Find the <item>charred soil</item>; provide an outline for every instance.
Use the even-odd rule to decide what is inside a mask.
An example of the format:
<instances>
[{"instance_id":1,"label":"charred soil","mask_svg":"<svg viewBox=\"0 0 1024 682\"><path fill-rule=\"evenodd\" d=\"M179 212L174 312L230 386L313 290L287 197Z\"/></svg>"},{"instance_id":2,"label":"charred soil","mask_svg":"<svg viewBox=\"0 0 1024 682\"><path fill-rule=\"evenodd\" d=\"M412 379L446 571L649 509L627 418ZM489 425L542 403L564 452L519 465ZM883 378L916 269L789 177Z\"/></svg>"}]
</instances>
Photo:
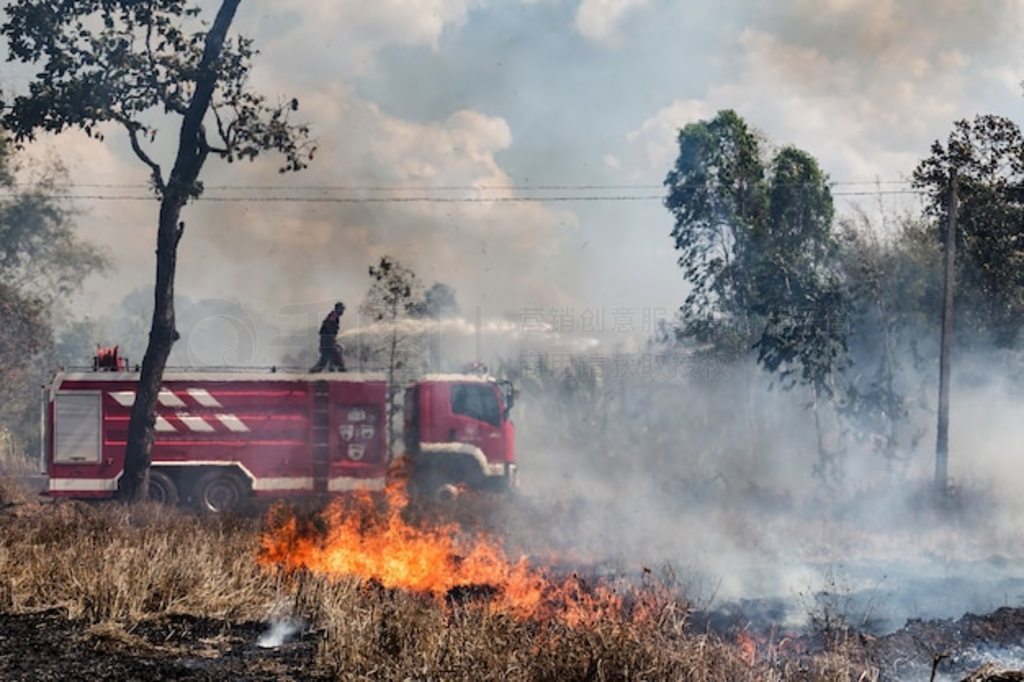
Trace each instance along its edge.
<instances>
[{"instance_id":1,"label":"charred soil","mask_svg":"<svg viewBox=\"0 0 1024 682\"><path fill-rule=\"evenodd\" d=\"M266 624L249 622L239 623L181 615L140 622L130 627L107 624L98 625L68 618L57 609L38 613L0 615L0 679L33 681L62 680L249 680L328 679L316 676L313 666L316 647L315 636L307 634L300 635L293 641L272 649L260 649L255 642L266 629Z\"/></svg>"},{"instance_id":2,"label":"charred soil","mask_svg":"<svg viewBox=\"0 0 1024 682\"><path fill-rule=\"evenodd\" d=\"M306 630L276 648L261 648L256 644L269 626L260 622L237 622L184 615L159 617L126 627L113 624L98 624L67 618L61 611L54 609L32 614L0 614L0 680L117 680L335 680L339 671L328 672L317 664L318 633ZM989 671L1007 670L1024 654L1024 608L1005 608L983 616L969 614L956 621L912 621L898 631L879 639L853 634L842 645L844 657L852 656L878 671L878 680L928 679L936 656L940 658L938 679L962 680L986 666ZM823 651L820 640L808 635L801 642L773 643L773 662L759 661L784 679L819 679L815 672ZM768 643L758 643L758 659L764 656Z\"/></svg>"}]
</instances>

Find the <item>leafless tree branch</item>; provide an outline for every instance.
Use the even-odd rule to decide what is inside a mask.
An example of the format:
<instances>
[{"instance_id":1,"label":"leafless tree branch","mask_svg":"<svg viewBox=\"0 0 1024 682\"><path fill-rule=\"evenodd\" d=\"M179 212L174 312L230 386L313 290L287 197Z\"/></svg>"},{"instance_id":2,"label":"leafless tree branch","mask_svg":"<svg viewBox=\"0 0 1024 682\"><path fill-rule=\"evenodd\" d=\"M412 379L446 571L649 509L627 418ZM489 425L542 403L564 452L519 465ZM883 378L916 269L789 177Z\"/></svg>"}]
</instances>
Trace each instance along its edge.
<instances>
[{"instance_id":1,"label":"leafless tree branch","mask_svg":"<svg viewBox=\"0 0 1024 682\"><path fill-rule=\"evenodd\" d=\"M131 121L126 118L119 119L128 132L132 148L138 158L146 164L150 169L153 182L158 191L163 192L165 187L161 168L145 151L142 147L138 136L138 132L141 127L138 123Z\"/></svg>"}]
</instances>

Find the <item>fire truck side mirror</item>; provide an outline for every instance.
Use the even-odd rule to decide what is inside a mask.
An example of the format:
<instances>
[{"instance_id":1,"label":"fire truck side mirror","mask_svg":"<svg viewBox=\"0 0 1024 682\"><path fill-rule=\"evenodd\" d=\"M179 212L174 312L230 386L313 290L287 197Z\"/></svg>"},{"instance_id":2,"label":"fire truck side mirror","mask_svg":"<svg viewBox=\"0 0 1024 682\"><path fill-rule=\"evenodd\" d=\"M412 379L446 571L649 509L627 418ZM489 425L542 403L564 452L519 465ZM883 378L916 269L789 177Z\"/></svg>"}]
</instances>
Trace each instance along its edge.
<instances>
[{"instance_id":1,"label":"fire truck side mirror","mask_svg":"<svg viewBox=\"0 0 1024 682\"><path fill-rule=\"evenodd\" d=\"M515 401L516 392L511 382L506 380L497 381L498 388L502 391L505 407L503 418L507 420Z\"/></svg>"}]
</instances>

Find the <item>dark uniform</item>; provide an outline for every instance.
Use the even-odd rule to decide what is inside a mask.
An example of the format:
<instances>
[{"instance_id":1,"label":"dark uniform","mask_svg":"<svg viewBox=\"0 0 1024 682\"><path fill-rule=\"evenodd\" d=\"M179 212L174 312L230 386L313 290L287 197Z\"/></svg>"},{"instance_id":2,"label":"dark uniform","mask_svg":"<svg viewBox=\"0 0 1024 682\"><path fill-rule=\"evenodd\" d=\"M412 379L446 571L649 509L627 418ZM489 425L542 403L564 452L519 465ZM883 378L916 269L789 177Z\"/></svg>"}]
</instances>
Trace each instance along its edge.
<instances>
[{"instance_id":1,"label":"dark uniform","mask_svg":"<svg viewBox=\"0 0 1024 682\"><path fill-rule=\"evenodd\" d=\"M341 303L337 303L334 308L325 318L320 326L319 335L320 340L319 344L320 356L319 360L309 371L313 373L324 371L346 371L341 348L336 341L340 326L340 318L346 307Z\"/></svg>"}]
</instances>

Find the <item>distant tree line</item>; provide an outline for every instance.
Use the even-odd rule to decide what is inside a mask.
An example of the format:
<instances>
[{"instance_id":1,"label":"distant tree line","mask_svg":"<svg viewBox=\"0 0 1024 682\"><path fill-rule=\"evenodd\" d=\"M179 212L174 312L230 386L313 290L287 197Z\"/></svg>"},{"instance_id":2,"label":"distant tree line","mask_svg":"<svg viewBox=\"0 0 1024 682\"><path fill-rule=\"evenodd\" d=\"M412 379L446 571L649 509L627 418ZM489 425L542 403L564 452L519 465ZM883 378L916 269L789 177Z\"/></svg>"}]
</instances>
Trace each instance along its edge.
<instances>
[{"instance_id":1,"label":"distant tree line","mask_svg":"<svg viewBox=\"0 0 1024 682\"><path fill-rule=\"evenodd\" d=\"M38 163L31 169L24 169L7 137L0 136L0 294L0 406L0 430L21 449L34 450L38 436L40 388L46 383L59 361L54 329L54 321L71 319L73 312L65 301L90 274L104 270L108 264L99 249L76 235L73 212L58 189L66 183L65 170L57 163Z\"/></svg>"},{"instance_id":2,"label":"distant tree line","mask_svg":"<svg viewBox=\"0 0 1024 682\"><path fill-rule=\"evenodd\" d=\"M1020 350L1024 307L1024 138L1013 120L989 115L957 122L946 143L936 142L914 171L913 183L928 196L923 216L901 215L884 226L874 225L865 211L837 220L827 178L811 154L791 146L775 150L735 112L726 110L707 120L691 123L678 132L679 157L666 177L666 206L676 220L671 235L689 292L681 306L672 341L721 358L750 359L787 390L805 390L818 433L819 474L832 477L841 473L841 445L826 443L823 410L825 406L845 437L870 438L878 450L891 459L922 434L905 432L908 405L921 398L920 369L934 360L940 314L942 240L953 170L957 173L960 204L957 252L958 346L999 351Z\"/></svg>"}]
</instances>

